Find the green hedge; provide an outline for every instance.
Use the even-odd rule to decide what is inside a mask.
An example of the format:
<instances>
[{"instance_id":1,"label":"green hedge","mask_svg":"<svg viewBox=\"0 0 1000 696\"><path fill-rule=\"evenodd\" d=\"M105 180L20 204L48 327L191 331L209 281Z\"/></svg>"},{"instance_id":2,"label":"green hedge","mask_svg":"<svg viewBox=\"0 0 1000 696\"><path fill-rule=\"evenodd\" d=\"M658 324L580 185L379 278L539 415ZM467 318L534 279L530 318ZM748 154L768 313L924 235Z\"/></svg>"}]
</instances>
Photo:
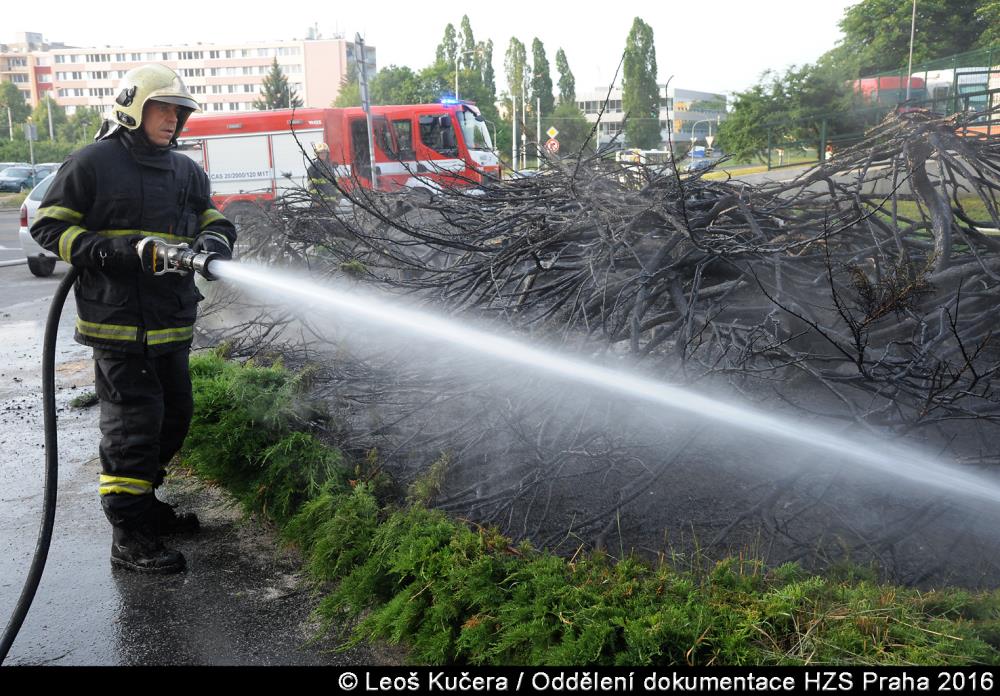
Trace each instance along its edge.
<instances>
[{"instance_id":1,"label":"green hedge","mask_svg":"<svg viewBox=\"0 0 1000 696\"><path fill-rule=\"evenodd\" d=\"M348 467L342 454L308 432L321 415L307 398L308 375L292 375L281 367L232 363L212 354L192 359L196 414L183 456L198 474L223 484L249 509L266 514L304 551L310 573L328 589L317 608L329 626L355 624L346 644L369 639L386 639L406 644L414 661L424 663L571 665L728 664L960 664L1000 662L1000 592L977 594L951 589L927 593L882 584L847 572L843 577L816 577L791 563L772 570L744 559L726 559L705 571L630 558L615 561L601 554L581 554L571 561L525 544L517 546L494 530L468 527L418 503L403 505L380 502L376 483Z\"/></svg>"}]
</instances>

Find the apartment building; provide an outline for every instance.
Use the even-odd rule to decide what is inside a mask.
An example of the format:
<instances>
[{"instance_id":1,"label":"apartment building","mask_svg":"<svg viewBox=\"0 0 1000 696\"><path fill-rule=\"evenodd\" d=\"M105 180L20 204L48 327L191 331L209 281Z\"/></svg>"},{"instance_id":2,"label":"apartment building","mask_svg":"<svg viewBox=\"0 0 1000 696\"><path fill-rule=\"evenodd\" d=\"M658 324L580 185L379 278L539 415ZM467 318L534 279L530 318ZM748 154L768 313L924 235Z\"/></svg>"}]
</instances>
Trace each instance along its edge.
<instances>
[{"instance_id":1,"label":"apartment building","mask_svg":"<svg viewBox=\"0 0 1000 696\"><path fill-rule=\"evenodd\" d=\"M0 43L0 82L12 82L20 89L26 102L34 107L51 87L51 73L49 65L51 61L45 57L45 53L53 48L64 48L63 44L51 45L45 42L41 34L32 32L19 32L10 43Z\"/></svg>"},{"instance_id":2,"label":"apartment building","mask_svg":"<svg viewBox=\"0 0 1000 696\"><path fill-rule=\"evenodd\" d=\"M275 59L306 108L330 106L349 70L361 57L355 43L338 36L334 38L243 43L118 47L46 47L40 50L12 50L26 45L0 47L0 79L8 79L1 74L5 64L12 65L9 73L33 106L47 93L71 115L79 107L98 108L102 113L110 110L114 101L116 85L128 70L152 62L164 64L176 70L206 113L253 110L253 101L259 98L263 82ZM364 59L369 73L376 71L375 46L365 46Z\"/></svg>"},{"instance_id":3,"label":"apartment building","mask_svg":"<svg viewBox=\"0 0 1000 696\"><path fill-rule=\"evenodd\" d=\"M686 147L693 141L698 141L717 133L719 123L726 119L726 96L722 94L670 87L660 84L660 124L662 147L666 147L668 140L675 144L683 143ZM616 87L610 91L605 87L577 94L577 104L589 122L596 122L600 113L600 125L597 138L602 146L614 141L625 146L623 127L625 116L622 104L622 88Z\"/></svg>"}]
</instances>

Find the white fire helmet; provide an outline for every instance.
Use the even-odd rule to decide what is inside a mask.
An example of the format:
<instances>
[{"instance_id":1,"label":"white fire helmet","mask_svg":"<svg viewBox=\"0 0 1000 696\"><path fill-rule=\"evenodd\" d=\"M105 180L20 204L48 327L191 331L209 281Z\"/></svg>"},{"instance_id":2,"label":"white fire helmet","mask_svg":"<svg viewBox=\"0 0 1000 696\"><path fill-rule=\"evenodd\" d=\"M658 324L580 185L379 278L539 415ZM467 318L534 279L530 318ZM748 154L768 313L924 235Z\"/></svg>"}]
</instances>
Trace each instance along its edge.
<instances>
[{"instance_id":1,"label":"white fire helmet","mask_svg":"<svg viewBox=\"0 0 1000 696\"><path fill-rule=\"evenodd\" d=\"M179 105L182 109L178 119L177 134L181 131L187 118L192 112L201 111L198 103L189 92L180 78L172 69L160 64L147 64L128 71L121 80L118 87L118 94L112 108L111 121L118 126L131 130L136 130L141 126L143 109L147 101L152 100ZM117 128L111 128L109 134Z\"/></svg>"}]
</instances>

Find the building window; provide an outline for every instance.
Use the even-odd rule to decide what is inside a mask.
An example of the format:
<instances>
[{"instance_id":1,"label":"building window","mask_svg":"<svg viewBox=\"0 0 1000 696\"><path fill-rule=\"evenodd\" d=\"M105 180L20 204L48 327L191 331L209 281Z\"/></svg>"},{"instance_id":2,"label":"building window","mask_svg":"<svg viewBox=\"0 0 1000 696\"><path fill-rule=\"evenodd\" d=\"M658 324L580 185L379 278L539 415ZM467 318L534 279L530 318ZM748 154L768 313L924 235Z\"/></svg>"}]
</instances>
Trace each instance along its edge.
<instances>
[{"instance_id":1,"label":"building window","mask_svg":"<svg viewBox=\"0 0 1000 696\"><path fill-rule=\"evenodd\" d=\"M61 64L66 62L66 56L64 55L59 54L55 55L55 63L57 64Z\"/></svg>"},{"instance_id":2,"label":"building window","mask_svg":"<svg viewBox=\"0 0 1000 696\"><path fill-rule=\"evenodd\" d=\"M215 103L211 104L211 110L216 111L222 111L224 106L224 104L220 103Z\"/></svg>"},{"instance_id":3,"label":"building window","mask_svg":"<svg viewBox=\"0 0 1000 696\"><path fill-rule=\"evenodd\" d=\"M188 88L191 93L196 94L202 94L206 93L206 85L190 85Z\"/></svg>"},{"instance_id":4,"label":"building window","mask_svg":"<svg viewBox=\"0 0 1000 696\"><path fill-rule=\"evenodd\" d=\"M89 74L89 79L98 80L105 80L109 79L109 71L91 71Z\"/></svg>"},{"instance_id":5,"label":"building window","mask_svg":"<svg viewBox=\"0 0 1000 696\"><path fill-rule=\"evenodd\" d=\"M38 74L38 83L52 83L52 75L48 73Z\"/></svg>"},{"instance_id":6,"label":"building window","mask_svg":"<svg viewBox=\"0 0 1000 696\"><path fill-rule=\"evenodd\" d=\"M126 59L126 54L122 53L116 53L115 56L115 61L118 62L124 62L128 59Z\"/></svg>"},{"instance_id":7,"label":"building window","mask_svg":"<svg viewBox=\"0 0 1000 696\"><path fill-rule=\"evenodd\" d=\"M209 53L209 58L212 59L216 59L220 58L220 51L218 50L211 50Z\"/></svg>"},{"instance_id":8,"label":"building window","mask_svg":"<svg viewBox=\"0 0 1000 696\"><path fill-rule=\"evenodd\" d=\"M215 94L219 94L222 93L223 89L223 85L211 85L211 93Z\"/></svg>"},{"instance_id":9,"label":"building window","mask_svg":"<svg viewBox=\"0 0 1000 696\"><path fill-rule=\"evenodd\" d=\"M110 62L110 54L86 54L86 62Z\"/></svg>"},{"instance_id":10,"label":"building window","mask_svg":"<svg viewBox=\"0 0 1000 696\"><path fill-rule=\"evenodd\" d=\"M139 53L131 53L130 56L130 60L135 62L136 61L140 61L141 59L141 54Z\"/></svg>"},{"instance_id":11,"label":"building window","mask_svg":"<svg viewBox=\"0 0 1000 696\"><path fill-rule=\"evenodd\" d=\"M247 93L253 93L255 90L255 85L251 84L244 84L243 87L243 91Z\"/></svg>"},{"instance_id":12,"label":"building window","mask_svg":"<svg viewBox=\"0 0 1000 696\"><path fill-rule=\"evenodd\" d=\"M11 76L11 81L14 83L28 83L28 76L23 74L16 73Z\"/></svg>"},{"instance_id":13,"label":"building window","mask_svg":"<svg viewBox=\"0 0 1000 696\"><path fill-rule=\"evenodd\" d=\"M194 60L203 58L203 51L183 51L179 53L180 60Z\"/></svg>"}]
</instances>

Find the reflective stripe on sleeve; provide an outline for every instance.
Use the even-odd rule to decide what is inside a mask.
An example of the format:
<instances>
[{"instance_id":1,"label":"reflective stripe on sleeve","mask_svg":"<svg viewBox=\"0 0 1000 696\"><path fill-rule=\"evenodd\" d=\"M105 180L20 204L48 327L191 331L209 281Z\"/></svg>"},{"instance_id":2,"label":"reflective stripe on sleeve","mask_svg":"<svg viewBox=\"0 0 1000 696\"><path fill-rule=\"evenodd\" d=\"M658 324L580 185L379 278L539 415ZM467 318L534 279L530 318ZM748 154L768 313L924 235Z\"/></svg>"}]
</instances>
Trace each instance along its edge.
<instances>
[{"instance_id":1,"label":"reflective stripe on sleeve","mask_svg":"<svg viewBox=\"0 0 1000 696\"><path fill-rule=\"evenodd\" d=\"M102 230L97 232L101 237L110 238L138 235L145 237L156 237L168 242L179 243L187 243L192 241L192 237L181 236L167 233L134 229L116 229L112 230Z\"/></svg>"},{"instance_id":2,"label":"reflective stripe on sleeve","mask_svg":"<svg viewBox=\"0 0 1000 696\"><path fill-rule=\"evenodd\" d=\"M214 208L208 208L199 216L199 229L203 230L208 226L217 221L226 219L224 215Z\"/></svg>"},{"instance_id":3,"label":"reflective stripe on sleeve","mask_svg":"<svg viewBox=\"0 0 1000 696\"><path fill-rule=\"evenodd\" d=\"M75 225L66 229L59 238L58 247L59 256L67 263L71 263L72 246L74 242L79 236L87 231L85 228Z\"/></svg>"},{"instance_id":4,"label":"reflective stripe on sleeve","mask_svg":"<svg viewBox=\"0 0 1000 696\"><path fill-rule=\"evenodd\" d=\"M153 486L152 482L131 478L106 475L100 475L99 495L120 494L141 495L150 494L153 490Z\"/></svg>"},{"instance_id":5,"label":"reflective stripe on sleeve","mask_svg":"<svg viewBox=\"0 0 1000 696\"><path fill-rule=\"evenodd\" d=\"M85 218L83 214L68 208L57 206L49 206L39 209L36 213L36 220L44 218L49 218L75 224L79 223Z\"/></svg>"},{"instance_id":6,"label":"reflective stripe on sleeve","mask_svg":"<svg viewBox=\"0 0 1000 696\"><path fill-rule=\"evenodd\" d=\"M76 324L77 331L82 335L98 339L117 341L137 341L139 334L139 328L135 326L104 324L85 321L78 318Z\"/></svg>"},{"instance_id":7,"label":"reflective stripe on sleeve","mask_svg":"<svg viewBox=\"0 0 1000 696\"><path fill-rule=\"evenodd\" d=\"M157 345L172 342L192 340L193 336L193 326L148 331L146 335L146 345Z\"/></svg>"},{"instance_id":8,"label":"reflective stripe on sleeve","mask_svg":"<svg viewBox=\"0 0 1000 696\"><path fill-rule=\"evenodd\" d=\"M210 237L219 241L223 243L227 248L232 249L229 241L224 235L210 231L205 231L207 232L203 232L201 236Z\"/></svg>"}]
</instances>

